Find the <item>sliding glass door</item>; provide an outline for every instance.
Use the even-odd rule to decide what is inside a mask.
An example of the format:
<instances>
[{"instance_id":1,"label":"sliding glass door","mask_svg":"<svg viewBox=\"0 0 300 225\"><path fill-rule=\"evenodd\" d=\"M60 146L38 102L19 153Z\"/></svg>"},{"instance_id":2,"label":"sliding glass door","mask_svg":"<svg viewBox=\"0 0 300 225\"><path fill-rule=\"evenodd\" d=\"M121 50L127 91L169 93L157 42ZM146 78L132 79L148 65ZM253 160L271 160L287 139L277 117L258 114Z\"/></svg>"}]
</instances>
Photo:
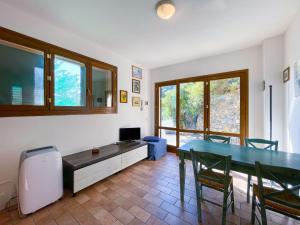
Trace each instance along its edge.
<instances>
[{"instance_id":1,"label":"sliding glass door","mask_svg":"<svg viewBox=\"0 0 300 225\"><path fill-rule=\"evenodd\" d=\"M209 109L209 133L218 135L229 136L231 137L231 143L238 144L240 143L241 123L241 91L241 84L239 76L234 78L230 78L214 80L211 80L209 84Z\"/></svg>"},{"instance_id":2,"label":"sliding glass door","mask_svg":"<svg viewBox=\"0 0 300 225\"><path fill-rule=\"evenodd\" d=\"M167 139L169 150L173 150L191 140L198 139L204 139L205 135L209 135L213 134L217 135L230 136L233 144L241 144L243 140L248 134L248 70L227 73L208 76L203 76L185 79L157 83L155 88L156 94L155 126L156 134L161 137Z\"/></svg>"},{"instance_id":3,"label":"sliding glass door","mask_svg":"<svg viewBox=\"0 0 300 225\"><path fill-rule=\"evenodd\" d=\"M177 146L176 134L177 108L176 100L177 94L177 89L176 85L166 85L168 86L163 86L159 88L159 125L160 128L158 132L160 137L167 139L167 141L168 145L173 146Z\"/></svg>"},{"instance_id":4,"label":"sliding glass door","mask_svg":"<svg viewBox=\"0 0 300 225\"><path fill-rule=\"evenodd\" d=\"M199 81L195 82L179 83L179 108L180 106L179 115L179 146L184 144L193 139L203 139L205 130L204 120L205 108L205 96L204 92L205 88L204 81Z\"/></svg>"}]
</instances>

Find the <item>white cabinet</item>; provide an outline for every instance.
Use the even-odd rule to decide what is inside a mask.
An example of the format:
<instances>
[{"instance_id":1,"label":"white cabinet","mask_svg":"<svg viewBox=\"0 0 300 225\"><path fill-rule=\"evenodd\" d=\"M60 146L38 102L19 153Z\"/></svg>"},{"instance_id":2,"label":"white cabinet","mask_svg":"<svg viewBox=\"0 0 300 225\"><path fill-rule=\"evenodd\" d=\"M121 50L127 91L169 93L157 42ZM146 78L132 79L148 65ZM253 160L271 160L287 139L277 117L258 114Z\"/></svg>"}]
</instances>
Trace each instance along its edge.
<instances>
[{"instance_id":1,"label":"white cabinet","mask_svg":"<svg viewBox=\"0 0 300 225\"><path fill-rule=\"evenodd\" d=\"M91 165L78 170L74 170L74 192L77 192L101 180L121 170L121 155L119 155L114 157Z\"/></svg>"},{"instance_id":2,"label":"white cabinet","mask_svg":"<svg viewBox=\"0 0 300 225\"><path fill-rule=\"evenodd\" d=\"M71 171L73 193L76 193L81 190L99 181L136 163L148 157L148 149L146 144L142 146L128 151L113 157L97 162L85 167ZM67 177L69 172L64 173Z\"/></svg>"},{"instance_id":3,"label":"white cabinet","mask_svg":"<svg viewBox=\"0 0 300 225\"><path fill-rule=\"evenodd\" d=\"M121 155L122 157L122 169L123 169L138 162L139 161L143 160L143 159L147 158L148 154L148 151L147 146L143 146L139 148L138 149L132 150Z\"/></svg>"}]
</instances>

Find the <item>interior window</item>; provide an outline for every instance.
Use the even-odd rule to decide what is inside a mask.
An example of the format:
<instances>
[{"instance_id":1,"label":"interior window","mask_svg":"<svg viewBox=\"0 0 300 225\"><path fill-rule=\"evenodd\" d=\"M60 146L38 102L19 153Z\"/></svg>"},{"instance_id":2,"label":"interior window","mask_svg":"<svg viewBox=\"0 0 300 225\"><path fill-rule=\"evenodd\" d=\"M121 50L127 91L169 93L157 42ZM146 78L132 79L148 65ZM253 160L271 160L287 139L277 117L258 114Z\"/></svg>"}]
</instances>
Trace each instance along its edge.
<instances>
[{"instance_id":1,"label":"interior window","mask_svg":"<svg viewBox=\"0 0 300 225\"><path fill-rule=\"evenodd\" d=\"M93 107L96 108L108 107L112 107L112 72L108 70L103 69L93 66L92 69L92 99Z\"/></svg>"},{"instance_id":2,"label":"interior window","mask_svg":"<svg viewBox=\"0 0 300 225\"><path fill-rule=\"evenodd\" d=\"M0 41L0 80L1 78L0 87L0 105L32 105L41 106L45 104L44 91L44 53L40 51L15 44L1 40Z\"/></svg>"},{"instance_id":3,"label":"interior window","mask_svg":"<svg viewBox=\"0 0 300 225\"><path fill-rule=\"evenodd\" d=\"M80 54L12 31L2 27L0 30L0 117L21 116L65 115L80 114L110 114L117 113L117 71L117 67Z\"/></svg>"},{"instance_id":4,"label":"interior window","mask_svg":"<svg viewBox=\"0 0 300 225\"><path fill-rule=\"evenodd\" d=\"M67 58L56 55L54 61L54 106L69 107L78 107L86 105L86 68L84 64Z\"/></svg>"}]
</instances>

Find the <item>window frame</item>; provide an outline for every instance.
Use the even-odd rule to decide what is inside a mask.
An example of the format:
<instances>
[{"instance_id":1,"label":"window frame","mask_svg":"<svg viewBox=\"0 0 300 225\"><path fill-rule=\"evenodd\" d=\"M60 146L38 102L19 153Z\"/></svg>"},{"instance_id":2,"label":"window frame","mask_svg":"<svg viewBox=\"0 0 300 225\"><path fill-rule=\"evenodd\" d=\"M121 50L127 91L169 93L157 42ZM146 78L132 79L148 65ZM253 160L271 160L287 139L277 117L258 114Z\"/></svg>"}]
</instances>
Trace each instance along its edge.
<instances>
[{"instance_id":1,"label":"window frame","mask_svg":"<svg viewBox=\"0 0 300 225\"><path fill-rule=\"evenodd\" d=\"M35 50L40 51L44 53L44 104L43 106L39 105L0 105L0 116L10 114L11 111L16 116L20 115L18 114L29 113L35 109L37 112L42 113L47 111L49 107L48 100L47 102L48 96L48 94L46 90L47 86L46 77L48 72L49 64L48 66L47 54L47 50L41 46L34 42L28 39L23 39L21 35L18 34L14 35L10 35L10 34L6 32L2 32L2 27L0 30L0 39L7 42L18 45L25 48L29 48Z\"/></svg>"},{"instance_id":2,"label":"window frame","mask_svg":"<svg viewBox=\"0 0 300 225\"><path fill-rule=\"evenodd\" d=\"M43 52L44 56L44 106L26 105L0 105L0 117L29 116L65 115L84 114L113 114L117 113L117 108L118 104L117 99L117 90L118 68L112 65L80 54L42 41L10 30L0 26L0 40L1 40ZM64 106L54 106L54 56L56 55L61 56L84 64L86 68L86 106L82 107ZM92 98L91 94L92 86L92 65L102 69L110 70L112 73L112 107L93 108L91 104Z\"/></svg>"},{"instance_id":3,"label":"window frame","mask_svg":"<svg viewBox=\"0 0 300 225\"><path fill-rule=\"evenodd\" d=\"M118 104L117 99L117 89L117 70L115 70L103 63L99 61L92 60L90 63L90 71L88 91L89 97L90 95L89 102L89 106L92 112L93 111L95 113L104 113L102 114L109 113L113 113L114 111L114 106ZM92 67L96 67L102 69L111 71L112 85L111 89L112 91L112 107L93 107L93 100L92 96L93 90L93 84L92 75L93 77L92 71Z\"/></svg>"},{"instance_id":4,"label":"window frame","mask_svg":"<svg viewBox=\"0 0 300 225\"><path fill-rule=\"evenodd\" d=\"M84 112L84 111L88 111L88 80L87 82L88 74L88 65L87 67L88 62L87 60L79 56L74 55L64 51L60 51L56 50L51 52L50 67L50 75L51 79L50 86L50 94L51 98L50 109L53 111L62 111L69 112L70 114L74 111L79 111L77 110ZM55 83L55 76L54 72L55 70L54 66L55 56L57 56L76 61L81 63L85 65L86 71L86 86L85 90L86 96L86 102L85 106L56 106L54 105L55 101Z\"/></svg>"},{"instance_id":5,"label":"window frame","mask_svg":"<svg viewBox=\"0 0 300 225\"><path fill-rule=\"evenodd\" d=\"M240 144L242 144L245 137L248 137L249 133L249 121L248 117L249 109L249 72L247 68L243 70L233 71L221 73L206 75L200 75L198 76L179 79L166 81L155 83L155 112L154 127L156 136L160 136L160 130L164 129L176 131L176 146L168 145L168 151L176 153L179 146L180 140L180 132L191 133L196 133L206 135L227 135L240 138ZM235 78L240 77L240 130L239 134L235 133L215 132L210 130L210 81L226 79ZM204 130L183 129L179 127L180 113L180 84L193 82L197 82L201 81L205 82L204 93L204 105L209 105L209 107L204 109ZM172 85L176 85L176 127L174 128L161 126L160 121L160 88L165 86L169 86Z\"/></svg>"}]
</instances>

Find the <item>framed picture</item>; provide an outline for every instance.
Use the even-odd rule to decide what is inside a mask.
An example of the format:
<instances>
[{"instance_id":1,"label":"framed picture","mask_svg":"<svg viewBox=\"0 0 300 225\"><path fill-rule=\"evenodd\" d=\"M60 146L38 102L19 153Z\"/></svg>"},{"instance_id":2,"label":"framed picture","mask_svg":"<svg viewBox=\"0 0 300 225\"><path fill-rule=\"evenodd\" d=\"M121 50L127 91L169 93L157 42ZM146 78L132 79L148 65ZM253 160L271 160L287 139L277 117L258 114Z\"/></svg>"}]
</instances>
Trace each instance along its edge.
<instances>
[{"instance_id":1,"label":"framed picture","mask_svg":"<svg viewBox=\"0 0 300 225\"><path fill-rule=\"evenodd\" d=\"M136 93L140 94L140 81L135 79L132 79L132 92L134 93Z\"/></svg>"},{"instance_id":2,"label":"framed picture","mask_svg":"<svg viewBox=\"0 0 300 225\"><path fill-rule=\"evenodd\" d=\"M299 61L295 63L294 69L295 73L295 80L294 78L295 82L294 80L295 88L295 96L298 97L300 96L300 59Z\"/></svg>"},{"instance_id":3,"label":"framed picture","mask_svg":"<svg viewBox=\"0 0 300 225\"><path fill-rule=\"evenodd\" d=\"M120 103L127 103L128 101L128 92L124 90L120 90Z\"/></svg>"},{"instance_id":4,"label":"framed picture","mask_svg":"<svg viewBox=\"0 0 300 225\"><path fill-rule=\"evenodd\" d=\"M140 97L132 97L132 106L135 107L140 107L140 103L141 101Z\"/></svg>"},{"instance_id":5,"label":"framed picture","mask_svg":"<svg viewBox=\"0 0 300 225\"><path fill-rule=\"evenodd\" d=\"M138 67L134 66L132 66L132 76L139 79L142 79L142 69Z\"/></svg>"},{"instance_id":6,"label":"framed picture","mask_svg":"<svg viewBox=\"0 0 300 225\"><path fill-rule=\"evenodd\" d=\"M283 82L285 83L289 81L290 79L290 67L286 68L283 72Z\"/></svg>"}]
</instances>

